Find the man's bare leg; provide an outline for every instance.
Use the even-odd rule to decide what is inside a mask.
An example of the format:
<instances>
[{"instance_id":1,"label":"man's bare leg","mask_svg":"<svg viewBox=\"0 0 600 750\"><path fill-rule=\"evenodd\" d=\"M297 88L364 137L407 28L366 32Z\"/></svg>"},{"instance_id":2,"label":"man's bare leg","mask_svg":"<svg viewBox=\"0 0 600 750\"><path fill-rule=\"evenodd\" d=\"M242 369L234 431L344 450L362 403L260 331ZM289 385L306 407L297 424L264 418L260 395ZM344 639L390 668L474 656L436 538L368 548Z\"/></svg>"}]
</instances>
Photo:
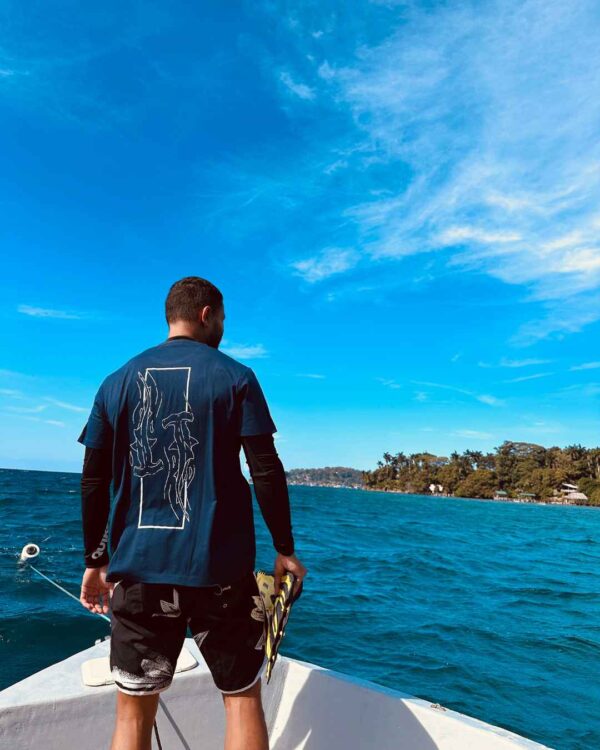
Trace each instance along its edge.
<instances>
[{"instance_id":1,"label":"man's bare leg","mask_svg":"<svg viewBox=\"0 0 600 750\"><path fill-rule=\"evenodd\" d=\"M140 696L131 696L117 690L117 702L116 723L110 750L151 750L152 729L158 706L159 694Z\"/></svg>"},{"instance_id":2,"label":"man's bare leg","mask_svg":"<svg viewBox=\"0 0 600 750\"><path fill-rule=\"evenodd\" d=\"M232 695L223 694L226 716L225 750L269 750L269 744L266 724L261 699L261 680L259 679L255 685L243 692Z\"/></svg>"}]
</instances>

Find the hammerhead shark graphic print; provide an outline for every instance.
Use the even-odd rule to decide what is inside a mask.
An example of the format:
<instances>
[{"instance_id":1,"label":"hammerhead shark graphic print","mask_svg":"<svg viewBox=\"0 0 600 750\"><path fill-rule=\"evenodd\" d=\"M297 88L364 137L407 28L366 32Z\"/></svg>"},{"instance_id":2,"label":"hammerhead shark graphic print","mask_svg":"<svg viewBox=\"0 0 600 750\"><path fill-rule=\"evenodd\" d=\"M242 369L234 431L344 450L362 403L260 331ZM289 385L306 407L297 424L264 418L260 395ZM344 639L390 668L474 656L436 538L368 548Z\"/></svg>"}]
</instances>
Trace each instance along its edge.
<instances>
[{"instance_id":1,"label":"hammerhead shark graphic print","mask_svg":"<svg viewBox=\"0 0 600 750\"><path fill-rule=\"evenodd\" d=\"M146 368L144 372L138 372L137 382L138 398L132 416L132 430L134 439L130 446L130 462L134 476L139 477L140 485L138 528L183 529L189 520L188 489L195 475L195 458L193 449L199 442L189 433L194 417L189 401L190 366L169 368Z\"/></svg>"}]
</instances>

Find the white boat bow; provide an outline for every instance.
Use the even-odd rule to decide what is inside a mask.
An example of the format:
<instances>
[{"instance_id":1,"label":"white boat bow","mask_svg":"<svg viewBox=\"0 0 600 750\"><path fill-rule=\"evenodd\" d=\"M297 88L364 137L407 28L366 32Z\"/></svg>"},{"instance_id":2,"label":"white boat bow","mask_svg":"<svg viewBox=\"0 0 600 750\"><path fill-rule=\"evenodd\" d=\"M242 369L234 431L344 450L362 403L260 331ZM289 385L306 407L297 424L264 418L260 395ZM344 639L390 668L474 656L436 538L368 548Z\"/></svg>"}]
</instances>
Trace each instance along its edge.
<instances>
[{"instance_id":1,"label":"white boat bow","mask_svg":"<svg viewBox=\"0 0 600 750\"><path fill-rule=\"evenodd\" d=\"M305 662L280 656L269 684L263 683L262 695L272 750L549 750L541 745L504 730L417 698ZM31 676L0 692L0 748L14 750L99 750L109 747L115 706L115 684L90 687L82 680L82 666L91 660L108 656L109 642L103 641ZM186 639L185 647L193 657L175 677L172 686L161 695L157 719L162 746L166 750L222 750L224 734L224 711L221 697L193 639ZM89 676L89 667L83 670Z\"/></svg>"}]
</instances>

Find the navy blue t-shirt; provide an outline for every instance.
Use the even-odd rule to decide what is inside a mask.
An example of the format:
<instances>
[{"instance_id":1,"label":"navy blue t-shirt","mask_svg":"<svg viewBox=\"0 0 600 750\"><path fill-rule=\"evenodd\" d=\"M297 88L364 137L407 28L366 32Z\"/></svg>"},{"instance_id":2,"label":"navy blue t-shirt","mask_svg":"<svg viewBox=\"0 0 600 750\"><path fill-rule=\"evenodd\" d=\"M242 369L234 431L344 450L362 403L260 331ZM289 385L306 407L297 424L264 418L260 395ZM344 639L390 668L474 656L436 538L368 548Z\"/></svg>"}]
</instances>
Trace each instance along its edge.
<instances>
[{"instance_id":1,"label":"navy blue t-shirt","mask_svg":"<svg viewBox=\"0 0 600 750\"><path fill-rule=\"evenodd\" d=\"M129 577L139 581L201 586L234 581L255 568L255 542L251 490L240 468L241 437L277 432L263 394L253 370L208 345L193 340L175 338L143 352L105 379L96 395L91 414L78 441L89 447L112 450L113 467L113 500L111 509L109 541L111 554L107 577L110 582Z\"/></svg>"}]
</instances>

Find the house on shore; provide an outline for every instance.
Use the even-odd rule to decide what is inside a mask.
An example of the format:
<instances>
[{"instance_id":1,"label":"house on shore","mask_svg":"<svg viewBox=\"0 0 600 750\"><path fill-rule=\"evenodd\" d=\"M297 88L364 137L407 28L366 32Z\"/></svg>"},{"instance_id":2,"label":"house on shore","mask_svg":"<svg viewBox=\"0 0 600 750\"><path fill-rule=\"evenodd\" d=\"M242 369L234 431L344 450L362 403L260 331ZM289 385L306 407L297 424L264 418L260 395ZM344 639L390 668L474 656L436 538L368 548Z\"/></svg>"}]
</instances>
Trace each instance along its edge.
<instances>
[{"instance_id":1,"label":"house on shore","mask_svg":"<svg viewBox=\"0 0 600 750\"><path fill-rule=\"evenodd\" d=\"M503 490L495 490L493 497L494 500L498 500L507 501L510 499L508 494L509 493Z\"/></svg>"},{"instance_id":2,"label":"house on shore","mask_svg":"<svg viewBox=\"0 0 600 750\"><path fill-rule=\"evenodd\" d=\"M528 503L537 501L537 496L535 493L525 492L520 490L516 490L515 499L519 502Z\"/></svg>"},{"instance_id":3,"label":"house on shore","mask_svg":"<svg viewBox=\"0 0 600 750\"><path fill-rule=\"evenodd\" d=\"M587 502L588 498L584 493L580 492L578 486L574 484L563 482L558 490L555 491L553 501L559 504L567 504L572 505L579 504L583 504Z\"/></svg>"},{"instance_id":4,"label":"house on shore","mask_svg":"<svg viewBox=\"0 0 600 750\"><path fill-rule=\"evenodd\" d=\"M570 492L566 497L567 504L582 504L587 503L589 499L584 493L578 492Z\"/></svg>"}]
</instances>

